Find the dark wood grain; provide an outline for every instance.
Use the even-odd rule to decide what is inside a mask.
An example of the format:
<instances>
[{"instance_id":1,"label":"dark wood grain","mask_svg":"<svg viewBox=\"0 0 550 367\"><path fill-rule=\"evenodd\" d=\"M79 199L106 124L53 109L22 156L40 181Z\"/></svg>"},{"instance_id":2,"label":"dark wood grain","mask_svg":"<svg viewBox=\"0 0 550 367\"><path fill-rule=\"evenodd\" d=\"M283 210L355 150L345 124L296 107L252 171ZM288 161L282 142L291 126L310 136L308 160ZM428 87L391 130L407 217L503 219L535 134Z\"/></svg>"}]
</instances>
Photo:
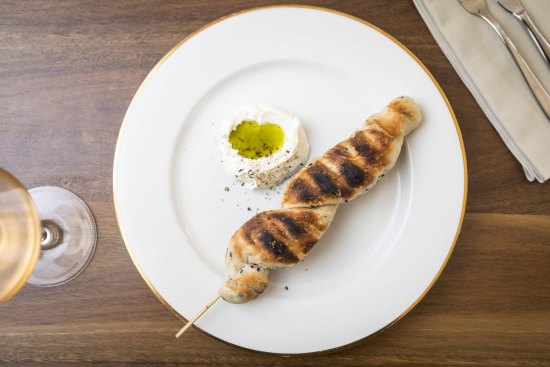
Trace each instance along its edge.
<instances>
[{"instance_id":1,"label":"dark wood grain","mask_svg":"<svg viewBox=\"0 0 550 367\"><path fill-rule=\"evenodd\" d=\"M0 165L19 177L28 187L46 184L66 187L83 197L96 215L100 242L90 267L76 280L64 286L51 289L27 287L0 309L0 365L12 366L97 365L274 365L316 366L321 365L451 365L550 366L550 184L527 183L520 166L507 149L439 49L410 1L307 1L303 2L333 8L368 20L396 37L418 56L439 81L455 110L464 138L468 160L469 194L464 226L453 256L436 285L422 302L402 320L378 336L350 348L325 355L285 359L228 346L192 330L176 341L172 335L182 325L152 294L135 269L125 249L117 227L112 200L112 164L117 134L128 104L145 75L166 52L193 30L228 13L274 2L244 0L219 3L200 1L28 1L4 0L0 2Z\"/></svg>"}]
</instances>

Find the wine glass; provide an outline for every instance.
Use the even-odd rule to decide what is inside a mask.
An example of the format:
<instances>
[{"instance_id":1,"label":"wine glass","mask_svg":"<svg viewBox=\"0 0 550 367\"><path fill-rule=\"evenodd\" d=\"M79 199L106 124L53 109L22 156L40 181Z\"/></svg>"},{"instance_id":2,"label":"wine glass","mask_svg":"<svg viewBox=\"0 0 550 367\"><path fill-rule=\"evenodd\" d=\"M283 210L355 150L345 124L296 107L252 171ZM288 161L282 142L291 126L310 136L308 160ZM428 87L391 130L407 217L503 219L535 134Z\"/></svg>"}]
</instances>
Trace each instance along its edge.
<instances>
[{"instance_id":1,"label":"wine glass","mask_svg":"<svg viewBox=\"0 0 550 367\"><path fill-rule=\"evenodd\" d=\"M15 295L25 282L40 287L49 287L64 284L75 278L85 269L92 257L96 247L97 235L95 220L88 206L75 194L59 187L43 186L28 190L14 177L0 167L0 304L5 302Z\"/></svg>"}]
</instances>

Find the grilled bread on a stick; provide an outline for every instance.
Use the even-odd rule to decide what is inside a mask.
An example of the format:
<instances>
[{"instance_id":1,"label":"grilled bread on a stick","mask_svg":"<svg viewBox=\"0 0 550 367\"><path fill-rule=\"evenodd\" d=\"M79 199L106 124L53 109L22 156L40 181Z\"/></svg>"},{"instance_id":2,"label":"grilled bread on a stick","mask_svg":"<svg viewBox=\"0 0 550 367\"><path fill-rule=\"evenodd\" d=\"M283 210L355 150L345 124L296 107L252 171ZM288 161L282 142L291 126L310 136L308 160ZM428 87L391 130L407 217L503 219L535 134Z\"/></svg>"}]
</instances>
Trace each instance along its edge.
<instances>
[{"instance_id":1,"label":"grilled bread on a stick","mask_svg":"<svg viewBox=\"0 0 550 367\"><path fill-rule=\"evenodd\" d=\"M381 113L371 116L366 122L364 128L356 131L348 138L330 149L294 175L291 179L283 195L282 209L263 212L254 216L235 232L230 241L226 256L226 279L219 291L223 299L232 303L243 303L255 298L264 291L268 284L269 270L292 266L304 258L329 227L339 204L351 200L374 186L380 177L393 167L402 147L404 137L419 125L421 118L420 109L410 97L400 97L391 101Z\"/></svg>"}]
</instances>

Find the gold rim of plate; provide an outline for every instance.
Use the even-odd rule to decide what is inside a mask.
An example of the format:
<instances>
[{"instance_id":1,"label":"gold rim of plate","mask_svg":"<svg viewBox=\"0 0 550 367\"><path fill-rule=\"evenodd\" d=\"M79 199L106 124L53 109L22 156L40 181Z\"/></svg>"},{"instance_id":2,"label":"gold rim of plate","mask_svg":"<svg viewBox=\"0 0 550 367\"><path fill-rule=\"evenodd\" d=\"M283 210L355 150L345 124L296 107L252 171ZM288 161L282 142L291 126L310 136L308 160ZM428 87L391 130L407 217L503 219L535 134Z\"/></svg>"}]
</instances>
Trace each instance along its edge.
<instances>
[{"instance_id":1,"label":"gold rim of plate","mask_svg":"<svg viewBox=\"0 0 550 367\"><path fill-rule=\"evenodd\" d=\"M199 28L191 33L164 55L148 74L138 89L129 106L122 123L118 138L114 157L113 176L113 195L117 222L126 248L135 266L142 277L155 296L178 318L184 322L189 321L173 308L158 292L145 275L137 263L130 248L123 228L121 224L117 198L116 182L117 172L117 161L121 138L127 123L130 112L133 108L137 98L157 70L171 54L191 38L208 28L224 20L237 16L241 14L263 9L276 8L302 8L318 10L336 14L358 22L373 29L386 37L402 49L417 62L430 78L440 93L446 104L454 122L461 147L464 172L464 189L462 210L456 233L451 247L444 262L432 281L416 301L394 320L379 330L363 338L342 346L325 350L313 352L288 354L260 351L240 346L214 336L195 325L193 327L207 336L231 346L260 353L284 356L298 356L322 354L349 348L377 335L384 331L397 322L413 309L425 296L435 283L448 263L457 241L463 222L467 198L468 179L466 154L461 132L454 112L443 90L426 66L406 47L388 33L376 26L364 20L349 14L333 9L316 6L295 4L281 5L263 6L251 8L232 13L217 19Z\"/></svg>"}]
</instances>

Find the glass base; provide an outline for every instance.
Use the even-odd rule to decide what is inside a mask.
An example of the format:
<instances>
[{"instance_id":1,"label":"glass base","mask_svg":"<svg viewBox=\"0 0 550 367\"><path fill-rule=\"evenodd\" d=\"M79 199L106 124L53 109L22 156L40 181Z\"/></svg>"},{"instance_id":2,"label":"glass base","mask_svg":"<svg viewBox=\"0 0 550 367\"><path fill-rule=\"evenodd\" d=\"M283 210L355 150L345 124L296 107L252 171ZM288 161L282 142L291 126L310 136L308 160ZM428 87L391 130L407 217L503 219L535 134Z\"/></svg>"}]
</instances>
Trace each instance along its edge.
<instances>
[{"instance_id":1,"label":"glass base","mask_svg":"<svg viewBox=\"0 0 550 367\"><path fill-rule=\"evenodd\" d=\"M39 257L34 270L27 282L35 286L44 287L51 287L66 283L77 277L86 267L90 261L95 251L97 240L97 232L94 218L88 206L75 194L63 188L50 186L43 186L28 190L37 208L41 221L42 228L41 249Z\"/></svg>"}]
</instances>

